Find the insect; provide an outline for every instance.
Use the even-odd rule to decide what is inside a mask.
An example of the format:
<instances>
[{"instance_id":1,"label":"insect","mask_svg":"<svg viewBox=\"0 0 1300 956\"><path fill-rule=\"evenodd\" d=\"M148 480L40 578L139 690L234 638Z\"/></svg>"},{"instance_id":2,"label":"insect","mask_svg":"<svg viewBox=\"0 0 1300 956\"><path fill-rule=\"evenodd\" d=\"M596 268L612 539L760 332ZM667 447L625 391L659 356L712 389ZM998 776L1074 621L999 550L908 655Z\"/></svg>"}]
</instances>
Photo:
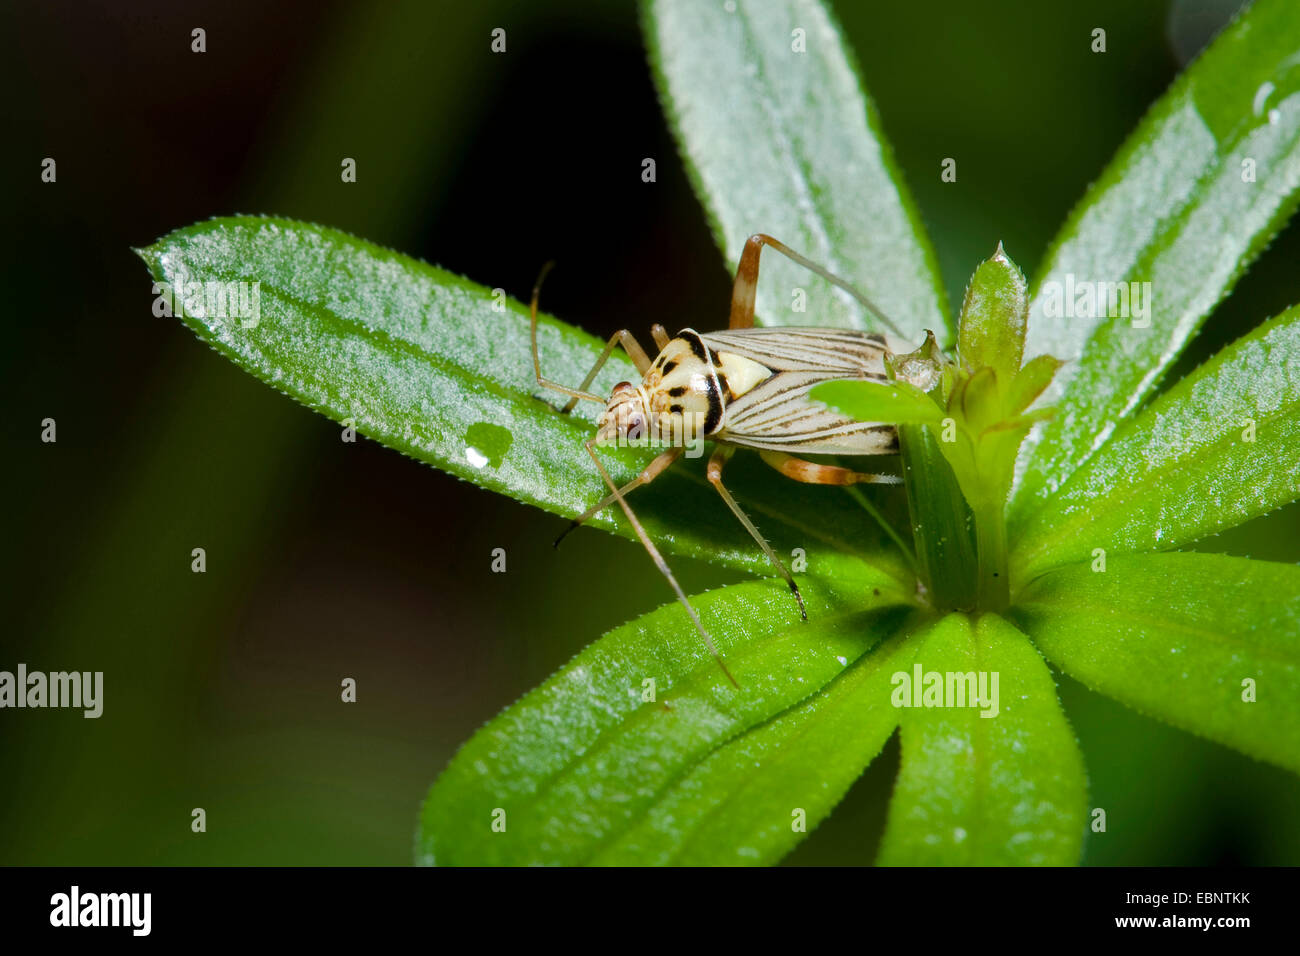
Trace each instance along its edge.
<instances>
[{"instance_id":1,"label":"insect","mask_svg":"<svg viewBox=\"0 0 1300 956\"><path fill-rule=\"evenodd\" d=\"M851 285L766 234L755 234L746 241L734 281L728 330L703 334L687 327L671 338L661 324L650 330L659 354L652 360L627 328L614 333L584 381L575 389L547 380L542 373L537 341L537 308L541 285L551 264L544 268L533 291L530 314L533 364L538 386L570 396L561 413L569 413L581 399L604 405L595 435L583 444L611 492L572 522L570 531L616 502L620 505L638 538L675 593L729 681L738 686L691 603L627 501L628 493L653 481L680 457L689 442L703 438L717 445L707 465L707 479L787 583L805 621L808 617L802 596L790 572L722 482L723 468L737 448L753 448L766 463L795 481L814 484L900 483L894 475L864 473L797 457L806 454L858 456L896 454L899 440L893 425L859 422L807 397L810 388L823 382L841 379L886 381L885 357L912 349L900 340L877 333L838 329L774 327L757 329L753 324L760 254L767 245L849 293L893 329L880 310ZM618 488L595 452L596 444L639 439L667 446L635 478ZM643 377L641 383L619 382L607 399L587 390L606 361L620 344Z\"/></svg>"}]
</instances>

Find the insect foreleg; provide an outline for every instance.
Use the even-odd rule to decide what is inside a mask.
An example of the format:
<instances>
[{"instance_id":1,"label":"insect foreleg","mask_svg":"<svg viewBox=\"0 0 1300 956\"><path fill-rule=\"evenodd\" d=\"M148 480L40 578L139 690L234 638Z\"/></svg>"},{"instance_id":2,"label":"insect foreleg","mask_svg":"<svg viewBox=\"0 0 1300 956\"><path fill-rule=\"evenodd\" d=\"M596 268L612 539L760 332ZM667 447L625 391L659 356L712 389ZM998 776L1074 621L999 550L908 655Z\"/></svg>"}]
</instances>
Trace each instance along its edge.
<instances>
[{"instance_id":1,"label":"insect foreleg","mask_svg":"<svg viewBox=\"0 0 1300 956\"><path fill-rule=\"evenodd\" d=\"M726 666L718 652L711 637L704 628L698 615L657 549L595 453L593 438L583 444L615 498L622 508L639 539L676 594L679 601L684 607L703 639L708 649L730 682L739 690L739 685Z\"/></svg>"},{"instance_id":2,"label":"insect foreleg","mask_svg":"<svg viewBox=\"0 0 1300 956\"><path fill-rule=\"evenodd\" d=\"M901 331L875 304L846 280L837 276L768 235L756 233L748 239L744 247L733 285L729 329L747 329L753 326L760 253L764 245L769 245L796 263L847 292L890 329L901 336Z\"/></svg>"},{"instance_id":3,"label":"insect foreleg","mask_svg":"<svg viewBox=\"0 0 1300 956\"><path fill-rule=\"evenodd\" d=\"M657 347L661 352L670 343L670 337L662 324L656 323L651 326L651 336Z\"/></svg>"},{"instance_id":4,"label":"insect foreleg","mask_svg":"<svg viewBox=\"0 0 1300 956\"><path fill-rule=\"evenodd\" d=\"M615 492L605 497L571 522L569 526L554 542L556 547L572 531L636 488L648 484L678 459L685 449L681 447L674 447L666 450L654 458L641 473Z\"/></svg>"},{"instance_id":5,"label":"insect foreleg","mask_svg":"<svg viewBox=\"0 0 1300 956\"><path fill-rule=\"evenodd\" d=\"M894 475L861 473L837 466L819 464L784 453L771 451L760 451L760 456L764 461L787 477L802 483L829 485L849 485L857 483L899 484L903 479Z\"/></svg>"},{"instance_id":6,"label":"insect foreleg","mask_svg":"<svg viewBox=\"0 0 1300 956\"><path fill-rule=\"evenodd\" d=\"M611 336L600 356L577 390L585 393L592 382L612 353L615 346L621 344L634 363L640 375L644 376L651 365L651 360L629 330L621 329ZM576 404L578 399L576 395L563 407L562 412L567 414Z\"/></svg>"},{"instance_id":7,"label":"insect foreleg","mask_svg":"<svg viewBox=\"0 0 1300 956\"><path fill-rule=\"evenodd\" d=\"M734 452L734 448L720 444L708 462L707 477L736 517L751 535L787 583L795 597L803 620L807 620L806 608L801 594L792 576L771 547L748 517L743 512L721 481L723 467Z\"/></svg>"}]
</instances>

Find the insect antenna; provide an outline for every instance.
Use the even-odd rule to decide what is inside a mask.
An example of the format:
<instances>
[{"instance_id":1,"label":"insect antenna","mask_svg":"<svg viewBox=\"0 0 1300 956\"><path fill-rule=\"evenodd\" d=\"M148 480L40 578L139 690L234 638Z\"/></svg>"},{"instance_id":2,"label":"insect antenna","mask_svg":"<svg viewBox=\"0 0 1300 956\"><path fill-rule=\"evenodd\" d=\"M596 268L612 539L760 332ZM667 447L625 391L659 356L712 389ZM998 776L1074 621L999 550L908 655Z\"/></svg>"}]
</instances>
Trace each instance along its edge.
<instances>
[{"instance_id":1,"label":"insect antenna","mask_svg":"<svg viewBox=\"0 0 1300 956\"><path fill-rule=\"evenodd\" d=\"M701 635L709 651L731 684L739 690L740 686L727 667L708 632L703 626L701 620L663 558L600 461L594 450L595 438L585 441L584 446L627 517L643 546L647 551L676 594L679 601L685 608L695 626Z\"/></svg>"},{"instance_id":2,"label":"insect antenna","mask_svg":"<svg viewBox=\"0 0 1300 956\"><path fill-rule=\"evenodd\" d=\"M575 401L579 399L591 401L603 406L606 404L606 399L592 393L558 384L544 378L541 371L537 334L538 322L538 302L542 283L555 264L553 260L546 263L540 272L532 293L530 309L530 332L533 362L537 382L539 386L570 396ZM569 410L575 402L566 406L565 411Z\"/></svg>"}]
</instances>

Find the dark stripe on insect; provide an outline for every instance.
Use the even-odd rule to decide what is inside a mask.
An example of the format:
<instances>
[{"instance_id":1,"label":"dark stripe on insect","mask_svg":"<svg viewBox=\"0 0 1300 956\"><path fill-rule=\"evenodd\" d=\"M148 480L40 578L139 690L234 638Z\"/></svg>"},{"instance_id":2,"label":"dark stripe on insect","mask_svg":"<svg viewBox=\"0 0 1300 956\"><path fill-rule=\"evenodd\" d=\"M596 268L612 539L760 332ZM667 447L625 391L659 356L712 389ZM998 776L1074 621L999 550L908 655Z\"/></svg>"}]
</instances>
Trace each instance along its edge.
<instances>
[{"instance_id":1,"label":"dark stripe on insect","mask_svg":"<svg viewBox=\"0 0 1300 956\"><path fill-rule=\"evenodd\" d=\"M686 342L694 355L702 362L707 362L708 359L705 347L697 333L692 330L686 329L678 333L678 338Z\"/></svg>"},{"instance_id":2,"label":"dark stripe on insect","mask_svg":"<svg viewBox=\"0 0 1300 956\"><path fill-rule=\"evenodd\" d=\"M692 329L684 329L679 332L677 337L687 343L693 354L706 366L706 394L709 404L704 426L704 434L711 434L719 429L723 417L724 405L719 384L716 364L721 358L711 349L707 350L700 335Z\"/></svg>"},{"instance_id":3,"label":"dark stripe on insect","mask_svg":"<svg viewBox=\"0 0 1300 956\"><path fill-rule=\"evenodd\" d=\"M716 375L710 375L707 379L707 395L709 407L704 426L704 434L711 434L718 429L723 415L724 404Z\"/></svg>"},{"instance_id":4,"label":"dark stripe on insect","mask_svg":"<svg viewBox=\"0 0 1300 956\"><path fill-rule=\"evenodd\" d=\"M716 352L707 350L699 334L690 329L682 329L677 336L687 343L696 357L705 364L707 370L706 383L706 395L709 403L709 407L704 426L704 434L708 435L718 430L722 421L724 405L718 380L715 362L721 361ZM712 352L712 361L710 357L709 352Z\"/></svg>"}]
</instances>

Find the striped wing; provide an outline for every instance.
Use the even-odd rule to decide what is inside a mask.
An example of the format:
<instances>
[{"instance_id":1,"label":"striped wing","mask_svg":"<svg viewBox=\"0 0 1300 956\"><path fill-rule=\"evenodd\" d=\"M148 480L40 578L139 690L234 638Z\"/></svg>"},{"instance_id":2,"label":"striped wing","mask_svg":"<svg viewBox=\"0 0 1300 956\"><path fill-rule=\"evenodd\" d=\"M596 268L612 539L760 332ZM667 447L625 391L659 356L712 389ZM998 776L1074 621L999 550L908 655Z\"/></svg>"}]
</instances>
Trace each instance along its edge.
<instances>
[{"instance_id":1,"label":"striped wing","mask_svg":"<svg viewBox=\"0 0 1300 956\"><path fill-rule=\"evenodd\" d=\"M724 331L700 335L707 347L719 353L731 353L761 364L774 374L726 404L722 427L713 437L736 445L786 453L859 455L888 454L897 452L897 436L893 425L858 422L808 398L808 390L820 383L837 380L887 381L883 361L886 351L909 349L878 334L836 329L808 329L775 327Z\"/></svg>"}]
</instances>

